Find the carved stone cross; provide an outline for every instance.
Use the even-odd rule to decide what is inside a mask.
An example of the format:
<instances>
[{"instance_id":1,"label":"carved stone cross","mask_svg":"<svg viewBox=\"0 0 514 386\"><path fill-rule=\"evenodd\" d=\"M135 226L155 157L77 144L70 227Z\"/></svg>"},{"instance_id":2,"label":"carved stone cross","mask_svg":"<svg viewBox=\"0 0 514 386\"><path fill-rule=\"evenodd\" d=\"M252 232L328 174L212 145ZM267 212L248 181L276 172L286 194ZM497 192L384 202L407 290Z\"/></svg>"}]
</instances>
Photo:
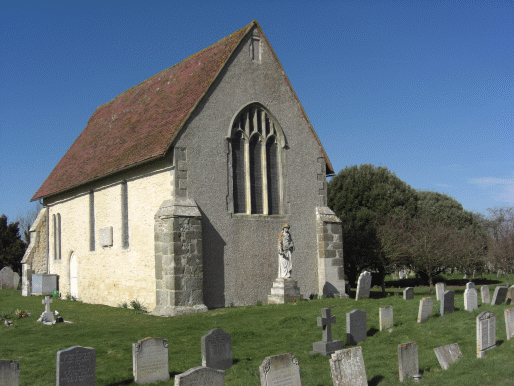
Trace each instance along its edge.
<instances>
[{"instance_id":1,"label":"carved stone cross","mask_svg":"<svg viewBox=\"0 0 514 386\"><path fill-rule=\"evenodd\" d=\"M331 316L331 309L329 308L325 308L323 309L322 310L322 317L318 317L317 320L317 325L323 327L323 342L330 342L333 340L332 337L332 333L331 324L335 324L336 322L336 316Z\"/></svg>"},{"instance_id":2,"label":"carved stone cross","mask_svg":"<svg viewBox=\"0 0 514 386\"><path fill-rule=\"evenodd\" d=\"M51 313L50 308L50 303L54 302L48 297L47 295L43 301L42 299L42 304L45 304L45 312Z\"/></svg>"}]
</instances>

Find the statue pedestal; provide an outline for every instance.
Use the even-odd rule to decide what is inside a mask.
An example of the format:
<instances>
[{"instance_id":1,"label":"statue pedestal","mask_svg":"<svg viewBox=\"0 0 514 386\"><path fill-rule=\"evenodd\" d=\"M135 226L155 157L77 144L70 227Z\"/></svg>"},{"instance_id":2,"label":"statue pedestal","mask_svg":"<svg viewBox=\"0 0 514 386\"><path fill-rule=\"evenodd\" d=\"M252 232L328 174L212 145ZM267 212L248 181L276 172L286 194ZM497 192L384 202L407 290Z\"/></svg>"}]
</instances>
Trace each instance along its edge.
<instances>
[{"instance_id":1,"label":"statue pedestal","mask_svg":"<svg viewBox=\"0 0 514 386\"><path fill-rule=\"evenodd\" d=\"M282 304L293 301L294 299L301 300L302 298L297 282L294 279L278 278L273 282L270 295L268 295L268 304Z\"/></svg>"}]
</instances>

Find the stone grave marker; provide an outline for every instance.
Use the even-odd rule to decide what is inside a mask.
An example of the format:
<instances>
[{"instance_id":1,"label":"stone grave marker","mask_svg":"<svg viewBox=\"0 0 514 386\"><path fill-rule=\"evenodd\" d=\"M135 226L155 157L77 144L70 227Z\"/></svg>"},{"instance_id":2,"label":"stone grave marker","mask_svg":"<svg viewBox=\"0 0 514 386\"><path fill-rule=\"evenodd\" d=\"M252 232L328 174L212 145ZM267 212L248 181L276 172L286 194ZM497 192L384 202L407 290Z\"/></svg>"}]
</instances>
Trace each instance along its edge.
<instances>
[{"instance_id":1,"label":"stone grave marker","mask_svg":"<svg viewBox=\"0 0 514 386\"><path fill-rule=\"evenodd\" d=\"M364 298L369 298L371 286L371 273L367 271L365 271L359 275L357 287L356 296L355 300L358 300Z\"/></svg>"},{"instance_id":2,"label":"stone grave marker","mask_svg":"<svg viewBox=\"0 0 514 386\"><path fill-rule=\"evenodd\" d=\"M506 329L507 340L509 340L514 337L514 310L513 308L509 308L504 310Z\"/></svg>"},{"instance_id":3,"label":"stone grave marker","mask_svg":"<svg viewBox=\"0 0 514 386\"><path fill-rule=\"evenodd\" d=\"M217 386L223 386L225 382L225 372L222 370L218 370L211 368L202 366L198 366L190 369L183 373L176 375L174 379L174 386L196 386L200 385Z\"/></svg>"},{"instance_id":4,"label":"stone grave marker","mask_svg":"<svg viewBox=\"0 0 514 386\"><path fill-rule=\"evenodd\" d=\"M300 370L298 361L294 355L288 353L279 355L267 357L265 358L259 368L260 372L260 376L261 386L301 386Z\"/></svg>"},{"instance_id":5,"label":"stone grave marker","mask_svg":"<svg viewBox=\"0 0 514 386\"><path fill-rule=\"evenodd\" d=\"M50 304L54 301L47 296L44 297L46 298L42 300L42 304L45 304L45 310L42 314L41 317L41 321L44 322L50 323L54 323L54 315L50 309Z\"/></svg>"},{"instance_id":6,"label":"stone grave marker","mask_svg":"<svg viewBox=\"0 0 514 386\"><path fill-rule=\"evenodd\" d=\"M481 297L482 303L490 304L491 301L490 294L489 286L487 285L483 285L481 288Z\"/></svg>"},{"instance_id":7,"label":"stone grave marker","mask_svg":"<svg viewBox=\"0 0 514 386\"><path fill-rule=\"evenodd\" d=\"M331 325L336 323L336 316L331 316L331 308L323 308L322 311L322 317L317 317L317 325L323 328L323 332L322 341L314 342L313 345L313 349L309 354L314 354L319 353L323 355L327 356L343 348L343 342L339 340L334 341L332 337L332 332Z\"/></svg>"},{"instance_id":8,"label":"stone grave marker","mask_svg":"<svg viewBox=\"0 0 514 386\"><path fill-rule=\"evenodd\" d=\"M491 303L493 305L499 305L504 303L507 295L508 287L504 286L496 286Z\"/></svg>"},{"instance_id":9,"label":"stone grave marker","mask_svg":"<svg viewBox=\"0 0 514 386\"><path fill-rule=\"evenodd\" d=\"M466 289L464 293L464 309L467 311L473 311L473 310L478 308L478 304L477 293L476 289L472 288L468 289Z\"/></svg>"},{"instance_id":10,"label":"stone grave marker","mask_svg":"<svg viewBox=\"0 0 514 386\"><path fill-rule=\"evenodd\" d=\"M476 289L475 284L472 282L468 282L466 285L466 289L472 289L470 288Z\"/></svg>"},{"instance_id":11,"label":"stone grave marker","mask_svg":"<svg viewBox=\"0 0 514 386\"><path fill-rule=\"evenodd\" d=\"M509 287L506 295L505 304L509 305L514 304L514 286L510 286L512 287Z\"/></svg>"},{"instance_id":12,"label":"stone grave marker","mask_svg":"<svg viewBox=\"0 0 514 386\"><path fill-rule=\"evenodd\" d=\"M16 272L14 272L13 275L13 288L17 290L20 282L20 275Z\"/></svg>"},{"instance_id":13,"label":"stone grave marker","mask_svg":"<svg viewBox=\"0 0 514 386\"><path fill-rule=\"evenodd\" d=\"M220 370L228 370L232 365L232 352L231 335L225 332L221 329L214 329L209 331L206 335L202 336L201 340L202 366Z\"/></svg>"},{"instance_id":14,"label":"stone grave marker","mask_svg":"<svg viewBox=\"0 0 514 386\"><path fill-rule=\"evenodd\" d=\"M420 323L424 323L432 314L433 306L434 302L432 298L428 297L429 298L422 298L420 302L417 322Z\"/></svg>"},{"instance_id":15,"label":"stone grave marker","mask_svg":"<svg viewBox=\"0 0 514 386\"><path fill-rule=\"evenodd\" d=\"M361 310L354 310L346 314L347 345L355 345L360 342L365 340L367 335L367 329L366 312Z\"/></svg>"},{"instance_id":16,"label":"stone grave marker","mask_svg":"<svg viewBox=\"0 0 514 386\"><path fill-rule=\"evenodd\" d=\"M74 346L57 352L56 377L56 386L95 386L96 362L96 353L95 349L78 346Z\"/></svg>"},{"instance_id":17,"label":"stone grave marker","mask_svg":"<svg viewBox=\"0 0 514 386\"><path fill-rule=\"evenodd\" d=\"M133 368L134 381L139 384L146 383L152 383L160 381L165 381L169 380L168 361L168 340L160 338L146 338L132 344Z\"/></svg>"},{"instance_id":18,"label":"stone grave marker","mask_svg":"<svg viewBox=\"0 0 514 386\"><path fill-rule=\"evenodd\" d=\"M0 289L13 289L14 278L14 274L13 270L9 267L5 267L0 270Z\"/></svg>"},{"instance_id":19,"label":"stone grave marker","mask_svg":"<svg viewBox=\"0 0 514 386\"><path fill-rule=\"evenodd\" d=\"M410 300L414 299L414 288L412 287L407 287L403 292L403 296L404 300Z\"/></svg>"},{"instance_id":20,"label":"stone grave marker","mask_svg":"<svg viewBox=\"0 0 514 386\"><path fill-rule=\"evenodd\" d=\"M354 348L339 350L332 354L330 361L331 374L334 386L366 386L368 385L362 352L362 347L354 347Z\"/></svg>"},{"instance_id":21,"label":"stone grave marker","mask_svg":"<svg viewBox=\"0 0 514 386\"><path fill-rule=\"evenodd\" d=\"M0 359L0 385L5 386L19 386L19 361L12 360L8 360Z\"/></svg>"},{"instance_id":22,"label":"stone grave marker","mask_svg":"<svg viewBox=\"0 0 514 386\"><path fill-rule=\"evenodd\" d=\"M457 343L448 345L435 348L434 347L434 351L439 362L443 370L447 370L449 367L449 365L457 361L461 357L463 356Z\"/></svg>"},{"instance_id":23,"label":"stone grave marker","mask_svg":"<svg viewBox=\"0 0 514 386\"><path fill-rule=\"evenodd\" d=\"M388 306L384 307L380 307L379 310L379 317L380 331L386 330L392 328L393 326L393 307L391 306Z\"/></svg>"},{"instance_id":24,"label":"stone grave marker","mask_svg":"<svg viewBox=\"0 0 514 386\"><path fill-rule=\"evenodd\" d=\"M437 301L441 301L442 300L442 296L444 292L444 283L440 282L441 283L436 283L435 288L436 286L436 299Z\"/></svg>"},{"instance_id":25,"label":"stone grave marker","mask_svg":"<svg viewBox=\"0 0 514 386\"><path fill-rule=\"evenodd\" d=\"M400 382L410 378L419 379L418 377L420 377L419 372L418 351L416 342L411 342L398 345L399 376Z\"/></svg>"},{"instance_id":26,"label":"stone grave marker","mask_svg":"<svg viewBox=\"0 0 514 386\"><path fill-rule=\"evenodd\" d=\"M495 314L491 312L485 311L476 317L477 325L476 335L477 337L477 358L485 358L485 351L492 349L496 346L496 323Z\"/></svg>"},{"instance_id":27,"label":"stone grave marker","mask_svg":"<svg viewBox=\"0 0 514 386\"><path fill-rule=\"evenodd\" d=\"M454 291L450 290L448 290L443 293L441 302L440 311L441 316L454 312Z\"/></svg>"}]
</instances>

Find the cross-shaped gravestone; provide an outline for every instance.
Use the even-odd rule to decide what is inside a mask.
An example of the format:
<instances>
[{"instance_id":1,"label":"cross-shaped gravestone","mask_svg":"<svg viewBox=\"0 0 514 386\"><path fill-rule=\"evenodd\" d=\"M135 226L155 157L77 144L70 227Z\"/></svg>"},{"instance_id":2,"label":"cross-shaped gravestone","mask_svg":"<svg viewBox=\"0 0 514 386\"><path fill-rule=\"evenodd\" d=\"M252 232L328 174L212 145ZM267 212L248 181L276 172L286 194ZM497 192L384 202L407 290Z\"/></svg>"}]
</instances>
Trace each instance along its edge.
<instances>
[{"instance_id":1,"label":"cross-shaped gravestone","mask_svg":"<svg viewBox=\"0 0 514 386\"><path fill-rule=\"evenodd\" d=\"M54 301L47 296L46 296L44 300L42 300L42 304L45 304L45 312L51 312L50 307L50 303L51 303Z\"/></svg>"},{"instance_id":2,"label":"cross-shaped gravestone","mask_svg":"<svg viewBox=\"0 0 514 386\"><path fill-rule=\"evenodd\" d=\"M45 323L52 323L54 322L54 318L53 314L50 309L50 303L52 303L52 299L50 299L47 295L43 301L42 299L42 304L45 304L45 310L42 314L41 317L41 321Z\"/></svg>"},{"instance_id":3,"label":"cross-shaped gravestone","mask_svg":"<svg viewBox=\"0 0 514 386\"><path fill-rule=\"evenodd\" d=\"M342 349L343 345L342 341L334 341L332 337L332 332L331 325L336 323L336 316L331 316L331 308L322 309L322 317L317 317L317 325L323 328L323 337L322 341L316 342L313 343L313 351L310 352L310 354L314 354L319 353L323 355L327 356L338 350Z\"/></svg>"}]
</instances>

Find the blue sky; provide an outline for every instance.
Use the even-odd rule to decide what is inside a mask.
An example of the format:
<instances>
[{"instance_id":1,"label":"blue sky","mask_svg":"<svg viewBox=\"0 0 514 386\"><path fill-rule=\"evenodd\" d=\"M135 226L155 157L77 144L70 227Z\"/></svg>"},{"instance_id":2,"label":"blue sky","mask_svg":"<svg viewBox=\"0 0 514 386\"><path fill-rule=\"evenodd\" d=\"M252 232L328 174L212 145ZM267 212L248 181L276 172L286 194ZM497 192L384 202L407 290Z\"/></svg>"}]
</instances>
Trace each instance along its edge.
<instances>
[{"instance_id":1,"label":"blue sky","mask_svg":"<svg viewBox=\"0 0 514 386\"><path fill-rule=\"evenodd\" d=\"M0 211L13 220L33 206L29 200L83 129L95 109L129 88L250 23L254 19L258 20L293 85L337 172L347 166L369 163L387 167L415 189L446 193L460 202L468 210L483 212L490 207L514 205L514 1L465 1L247 1L63 0L13 1L2 1L0 9Z\"/></svg>"}]
</instances>

